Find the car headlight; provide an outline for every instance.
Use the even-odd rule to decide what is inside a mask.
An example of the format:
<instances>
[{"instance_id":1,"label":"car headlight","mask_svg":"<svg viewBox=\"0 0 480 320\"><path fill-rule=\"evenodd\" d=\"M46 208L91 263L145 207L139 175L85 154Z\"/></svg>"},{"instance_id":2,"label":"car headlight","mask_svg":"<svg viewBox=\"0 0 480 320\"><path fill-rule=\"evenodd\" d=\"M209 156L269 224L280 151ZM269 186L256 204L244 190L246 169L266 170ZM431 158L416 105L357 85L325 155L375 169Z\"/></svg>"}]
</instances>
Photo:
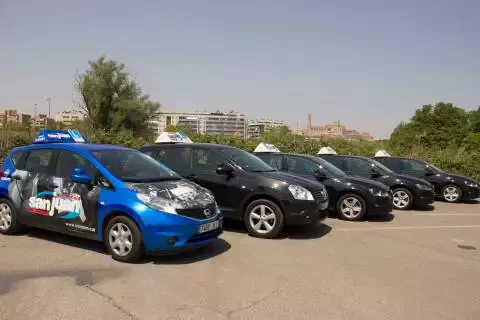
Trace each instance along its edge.
<instances>
[{"instance_id":1,"label":"car headlight","mask_svg":"<svg viewBox=\"0 0 480 320\"><path fill-rule=\"evenodd\" d=\"M370 188L369 190L374 196L379 197L388 197L389 195L389 193L390 192L375 188Z\"/></svg>"},{"instance_id":2,"label":"car headlight","mask_svg":"<svg viewBox=\"0 0 480 320\"><path fill-rule=\"evenodd\" d=\"M314 198L311 192L305 188L302 187L297 185L289 185L288 189L291 193L295 200L308 200L312 201L315 199Z\"/></svg>"},{"instance_id":3,"label":"car headlight","mask_svg":"<svg viewBox=\"0 0 480 320\"><path fill-rule=\"evenodd\" d=\"M476 188L480 186L477 184L477 183L469 181L465 181L465 184L469 187L471 187Z\"/></svg>"},{"instance_id":4,"label":"car headlight","mask_svg":"<svg viewBox=\"0 0 480 320\"><path fill-rule=\"evenodd\" d=\"M172 214L177 214L176 209L180 209L184 207L180 205L180 204L174 201L170 200L160 197L155 197L148 194L142 193L137 193L137 198L150 208L167 213Z\"/></svg>"},{"instance_id":5,"label":"car headlight","mask_svg":"<svg viewBox=\"0 0 480 320\"><path fill-rule=\"evenodd\" d=\"M431 186L423 184L416 184L416 187L421 190L430 190L432 189Z\"/></svg>"}]
</instances>

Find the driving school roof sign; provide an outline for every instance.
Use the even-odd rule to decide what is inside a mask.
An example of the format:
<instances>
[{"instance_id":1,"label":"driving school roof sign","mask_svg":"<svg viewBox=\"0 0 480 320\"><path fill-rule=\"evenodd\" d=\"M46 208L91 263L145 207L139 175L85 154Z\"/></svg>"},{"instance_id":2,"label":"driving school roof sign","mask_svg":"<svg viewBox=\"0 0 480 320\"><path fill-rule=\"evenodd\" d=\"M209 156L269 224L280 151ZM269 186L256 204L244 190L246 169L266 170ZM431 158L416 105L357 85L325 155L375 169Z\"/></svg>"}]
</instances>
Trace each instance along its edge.
<instances>
[{"instance_id":1,"label":"driving school roof sign","mask_svg":"<svg viewBox=\"0 0 480 320\"><path fill-rule=\"evenodd\" d=\"M178 132L163 132L163 133L159 135L155 142L156 143L193 143L188 137L188 136L182 133Z\"/></svg>"},{"instance_id":2,"label":"driving school roof sign","mask_svg":"<svg viewBox=\"0 0 480 320\"><path fill-rule=\"evenodd\" d=\"M276 152L276 153L280 152L280 150L272 144L263 143L263 142L259 144L254 151L255 152Z\"/></svg>"},{"instance_id":3,"label":"driving school roof sign","mask_svg":"<svg viewBox=\"0 0 480 320\"><path fill-rule=\"evenodd\" d=\"M48 143L88 143L87 139L77 130L41 130L34 140L33 144Z\"/></svg>"},{"instance_id":4,"label":"driving school roof sign","mask_svg":"<svg viewBox=\"0 0 480 320\"><path fill-rule=\"evenodd\" d=\"M322 147L317 154L337 154L336 151L332 148L328 146L324 147Z\"/></svg>"}]
</instances>

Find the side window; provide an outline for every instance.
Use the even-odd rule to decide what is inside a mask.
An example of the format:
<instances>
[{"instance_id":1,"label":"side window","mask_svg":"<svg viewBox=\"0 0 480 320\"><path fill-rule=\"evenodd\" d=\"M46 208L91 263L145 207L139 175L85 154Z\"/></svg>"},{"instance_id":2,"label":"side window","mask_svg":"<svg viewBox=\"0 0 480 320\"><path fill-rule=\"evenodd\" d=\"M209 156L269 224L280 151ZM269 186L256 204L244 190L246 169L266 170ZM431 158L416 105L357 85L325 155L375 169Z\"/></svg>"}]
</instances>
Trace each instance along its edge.
<instances>
[{"instance_id":1,"label":"side window","mask_svg":"<svg viewBox=\"0 0 480 320\"><path fill-rule=\"evenodd\" d=\"M339 157L325 157L324 159L331 163L332 164L336 167L346 172L349 171L348 163L346 159Z\"/></svg>"},{"instance_id":2,"label":"side window","mask_svg":"<svg viewBox=\"0 0 480 320\"><path fill-rule=\"evenodd\" d=\"M192 149L192 163L194 170L216 172L217 167L222 164L226 162L225 158L220 154L216 153L214 150L204 149Z\"/></svg>"},{"instance_id":3,"label":"side window","mask_svg":"<svg viewBox=\"0 0 480 320\"><path fill-rule=\"evenodd\" d=\"M165 148L157 152L154 158L162 163L169 168L174 171L181 172L182 170L191 169L191 148Z\"/></svg>"},{"instance_id":4,"label":"side window","mask_svg":"<svg viewBox=\"0 0 480 320\"><path fill-rule=\"evenodd\" d=\"M396 172L402 171L404 170L404 166L402 161L400 160L402 159L385 158L380 162L382 163L387 167Z\"/></svg>"},{"instance_id":5,"label":"side window","mask_svg":"<svg viewBox=\"0 0 480 320\"><path fill-rule=\"evenodd\" d=\"M346 161L348 161L348 171L355 173L371 173L372 167L371 163L368 161L362 159L356 158L350 158Z\"/></svg>"},{"instance_id":6,"label":"side window","mask_svg":"<svg viewBox=\"0 0 480 320\"><path fill-rule=\"evenodd\" d=\"M412 172L425 173L426 167L426 165L420 162L415 161L411 160L405 160L404 158L403 162L405 169L403 170L410 172Z\"/></svg>"},{"instance_id":7,"label":"side window","mask_svg":"<svg viewBox=\"0 0 480 320\"><path fill-rule=\"evenodd\" d=\"M266 163L272 167L278 170L281 170L282 168L282 156L280 155L276 155L269 154L265 155L256 155Z\"/></svg>"},{"instance_id":8,"label":"side window","mask_svg":"<svg viewBox=\"0 0 480 320\"><path fill-rule=\"evenodd\" d=\"M305 175L313 175L318 168L319 170L319 166L314 163L313 162L303 158L297 157L287 157L287 165L288 171L294 173L294 174Z\"/></svg>"},{"instance_id":9,"label":"side window","mask_svg":"<svg viewBox=\"0 0 480 320\"><path fill-rule=\"evenodd\" d=\"M35 173L54 174L50 170L50 165L53 159L53 150L49 149L37 149L30 151L25 163L25 170L31 172Z\"/></svg>"},{"instance_id":10,"label":"side window","mask_svg":"<svg viewBox=\"0 0 480 320\"><path fill-rule=\"evenodd\" d=\"M76 153L66 150L62 150L59 154L56 166L56 176L66 178L70 178L72 173L75 168L80 168L84 170L90 177L94 177L97 171L93 165L86 159L82 156Z\"/></svg>"}]
</instances>

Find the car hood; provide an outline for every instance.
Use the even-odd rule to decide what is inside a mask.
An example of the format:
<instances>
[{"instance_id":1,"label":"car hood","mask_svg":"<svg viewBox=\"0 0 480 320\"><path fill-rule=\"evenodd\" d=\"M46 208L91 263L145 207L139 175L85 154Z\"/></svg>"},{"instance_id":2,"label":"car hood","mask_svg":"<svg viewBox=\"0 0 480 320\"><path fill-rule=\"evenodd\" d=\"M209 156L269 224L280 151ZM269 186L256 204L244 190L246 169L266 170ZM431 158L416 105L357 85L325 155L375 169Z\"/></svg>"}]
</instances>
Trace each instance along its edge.
<instances>
[{"instance_id":1,"label":"car hood","mask_svg":"<svg viewBox=\"0 0 480 320\"><path fill-rule=\"evenodd\" d=\"M431 183L424 179L408 175L398 174L396 174L396 177L400 179L409 181L416 184L420 184L432 186Z\"/></svg>"},{"instance_id":2,"label":"car hood","mask_svg":"<svg viewBox=\"0 0 480 320\"><path fill-rule=\"evenodd\" d=\"M186 208L184 209L203 207L211 205L215 200L213 195L209 190L198 185L186 179L181 179L181 180L146 183L128 183L129 188L140 194L150 197L151 201L160 203L163 205L170 205L176 208Z\"/></svg>"},{"instance_id":3,"label":"car hood","mask_svg":"<svg viewBox=\"0 0 480 320\"><path fill-rule=\"evenodd\" d=\"M476 184L480 183L480 182L470 177L463 176L452 174L444 173L445 177L455 180L462 181L467 181L472 183L476 183Z\"/></svg>"},{"instance_id":4,"label":"car hood","mask_svg":"<svg viewBox=\"0 0 480 320\"><path fill-rule=\"evenodd\" d=\"M385 191L389 191L389 187L383 183L374 180L361 177L357 176L346 176L341 178L344 182L358 184L367 187L374 187Z\"/></svg>"},{"instance_id":5,"label":"car hood","mask_svg":"<svg viewBox=\"0 0 480 320\"><path fill-rule=\"evenodd\" d=\"M261 172L255 173L264 177L277 180L283 182L287 184L294 184L298 185L315 190L325 187L320 182L305 178L292 174L284 172L276 171L269 172Z\"/></svg>"}]
</instances>

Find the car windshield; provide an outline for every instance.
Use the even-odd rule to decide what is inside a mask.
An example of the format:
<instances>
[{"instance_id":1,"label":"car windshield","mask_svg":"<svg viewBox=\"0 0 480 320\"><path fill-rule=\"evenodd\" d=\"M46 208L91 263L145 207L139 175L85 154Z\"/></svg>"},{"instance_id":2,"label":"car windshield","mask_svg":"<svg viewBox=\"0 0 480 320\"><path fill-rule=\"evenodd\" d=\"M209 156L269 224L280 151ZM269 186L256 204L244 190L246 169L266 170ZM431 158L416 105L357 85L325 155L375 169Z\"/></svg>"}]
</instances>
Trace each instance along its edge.
<instances>
[{"instance_id":1,"label":"car windshield","mask_svg":"<svg viewBox=\"0 0 480 320\"><path fill-rule=\"evenodd\" d=\"M249 153L243 150L235 148L227 148L222 150L223 153L232 160L239 166L245 170L251 172L267 172L278 171L267 164L262 160L256 156Z\"/></svg>"},{"instance_id":2,"label":"car windshield","mask_svg":"<svg viewBox=\"0 0 480 320\"><path fill-rule=\"evenodd\" d=\"M119 179L126 182L152 182L170 180L178 180L182 178L176 173L158 162L151 157L139 151L133 150L97 150L91 152L94 157L112 174Z\"/></svg>"},{"instance_id":3,"label":"car windshield","mask_svg":"<svg viewBox=\"0 0 480 320\"><path fill-rule=\"evenodd\" d=\"M320 168L324 169L329 174L333 177L338 177L345 176L346 174L344 171L338 168L327 161L321 158L317 157L311 157L312 161L313 160L320 165Z\"/></svg>"},{"instance_id":4,"label":"car windshield","mask_svg":"<svg viewBox=\"0 0 480 320\"><path fill-rule=\"evenodd\" d=\"M381 163L375 160L371 159L369 159L370 162L382 171L383 171L383 173L393 174L394 172L390 169Z\"/></svg>"}]
</instances>

